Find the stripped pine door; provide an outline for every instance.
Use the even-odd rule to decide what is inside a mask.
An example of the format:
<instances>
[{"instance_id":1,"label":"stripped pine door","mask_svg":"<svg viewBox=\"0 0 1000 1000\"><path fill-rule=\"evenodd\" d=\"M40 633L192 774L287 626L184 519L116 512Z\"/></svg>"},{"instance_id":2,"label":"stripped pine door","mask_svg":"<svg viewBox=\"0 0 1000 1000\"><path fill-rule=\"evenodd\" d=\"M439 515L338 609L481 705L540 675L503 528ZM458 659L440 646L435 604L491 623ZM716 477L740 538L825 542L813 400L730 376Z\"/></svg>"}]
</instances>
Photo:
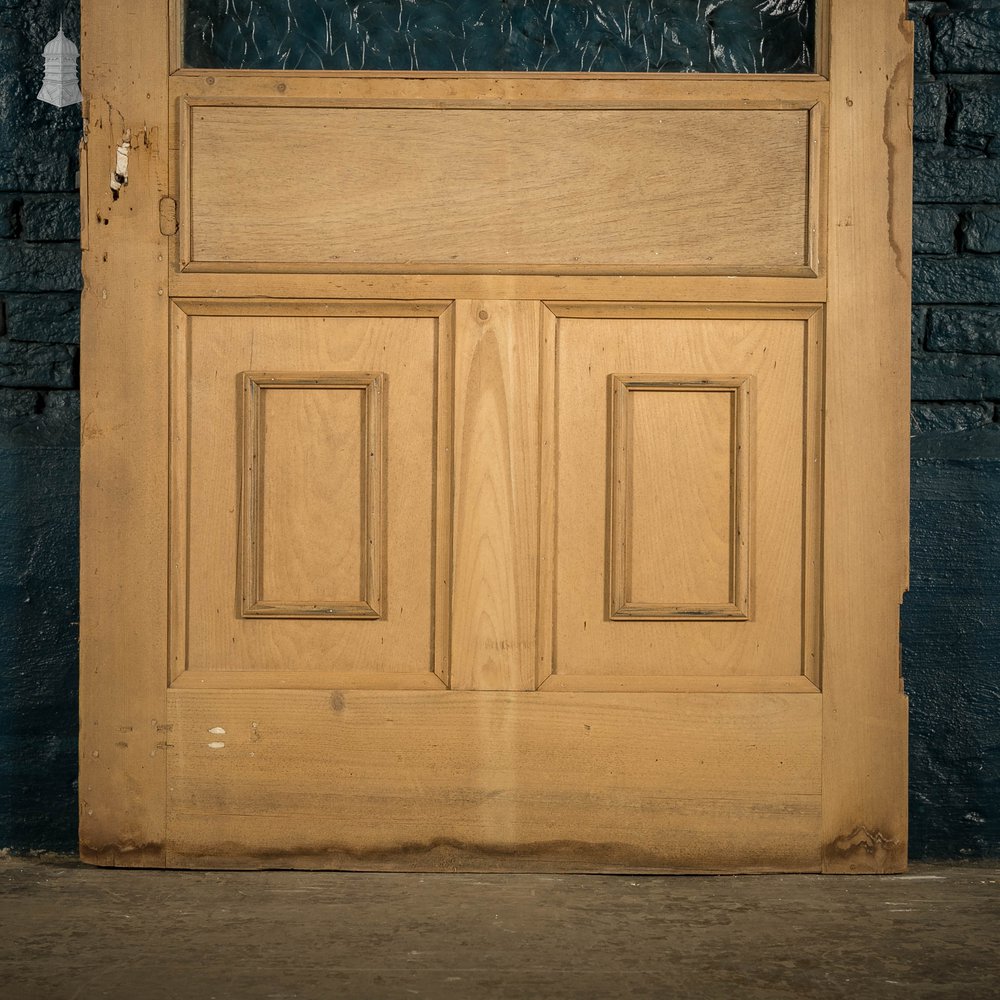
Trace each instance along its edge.
<instances>
[{"instance_id":1,"label":"stripped pine door","mask_svg":"<svg viewBox=\"0 0 1000 1000\"><path fill-rule=\"evenodd\" d=\"M814 75L789 76L279 72L184 69L179 14L164 2L84 3L85 152L81 770L81 856L92 863L139 866L554 871L896 871L905 866L906 708L897 665L898 608L906 578L910 35L901 0L820 2Z\"/></svg>"}]
</instances>

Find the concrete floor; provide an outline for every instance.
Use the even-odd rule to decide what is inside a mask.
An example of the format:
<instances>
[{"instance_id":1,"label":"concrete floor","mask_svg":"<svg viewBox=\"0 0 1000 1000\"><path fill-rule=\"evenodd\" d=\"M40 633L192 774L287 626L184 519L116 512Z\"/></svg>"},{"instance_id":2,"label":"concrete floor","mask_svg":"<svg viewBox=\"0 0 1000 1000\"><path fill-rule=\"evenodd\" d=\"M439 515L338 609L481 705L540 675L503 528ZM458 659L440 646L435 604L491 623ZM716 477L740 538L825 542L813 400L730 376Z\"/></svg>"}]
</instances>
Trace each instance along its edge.
<instances>
[{"instance_id":1,"label":"concrete floor","mask_svg":"<svg viewBox=\"0 0 1000 1000\"><path fill-rule=\"evenodd\" d=\"M1000 996L1000 869L996 866L915 866L906 876L846 878L791 876L728 877L438 876L285 872L233 873L99 870L52 858L39 861L0 859L0 996L5 1000L261 1000L460 998L643 998L753 1000L777 998L962 998L986 1000Z\"/></svg>"}]
</instances>

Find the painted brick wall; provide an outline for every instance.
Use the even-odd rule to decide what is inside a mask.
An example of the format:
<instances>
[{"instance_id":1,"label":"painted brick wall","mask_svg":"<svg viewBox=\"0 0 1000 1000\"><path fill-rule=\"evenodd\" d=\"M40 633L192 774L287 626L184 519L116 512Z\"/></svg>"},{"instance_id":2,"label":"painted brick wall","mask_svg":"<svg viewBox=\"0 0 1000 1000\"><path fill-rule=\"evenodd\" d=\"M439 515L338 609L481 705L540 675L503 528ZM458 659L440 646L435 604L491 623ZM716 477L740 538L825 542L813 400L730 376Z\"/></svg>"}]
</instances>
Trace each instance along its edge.
<instances>
[{"instance_id":1,"label":"painted brick wall","mask_svg":"<svg viewBox=\"0 0 1000 1000\"><path fill-rule=\"evenodd\" d=\"M904 674L911 699L911 851L914 858L998 855L1000 845L1000 421L1000 0L940 2L912 2L917 34L913 433L912 584L903 613ZM42 45L55 32L64 5L56 0L0 0L0 847L72 849L75 843L78 400L78 227L75 171L80 109L57 110L33 100L40 84ZM78 41L78 2L65 3L66 34Z\"/></svg>"},{"instance_id":2,"label":"painted brick wall","mask_svg":"<svg viewBox=\"0 0 1000 1000\"><path fill-rule=\"evenodd\" d=\"M63 7L67 35L79 40L78 0L0 0L0 848L73 848L76 822L77 651L78 417L79 268L77 170L77 148L81 126L80 107L57 110L34 99L41 82L41 48L56 32Z\"/></svg>"},{"instance_id":3,"label":"painted brick wall","mask_svg":"<svg viewBox=\"0 0 1000 1000\"><path fill-rule=\"evenodd\" d=\"M911 844L914 857L981 856L1000 852L1000 422L1000 0L950 2L911 2L916 27L915 156L911 563L911 589L903 608L904 677L911 700Z\"/></svg>"}]
</instances>

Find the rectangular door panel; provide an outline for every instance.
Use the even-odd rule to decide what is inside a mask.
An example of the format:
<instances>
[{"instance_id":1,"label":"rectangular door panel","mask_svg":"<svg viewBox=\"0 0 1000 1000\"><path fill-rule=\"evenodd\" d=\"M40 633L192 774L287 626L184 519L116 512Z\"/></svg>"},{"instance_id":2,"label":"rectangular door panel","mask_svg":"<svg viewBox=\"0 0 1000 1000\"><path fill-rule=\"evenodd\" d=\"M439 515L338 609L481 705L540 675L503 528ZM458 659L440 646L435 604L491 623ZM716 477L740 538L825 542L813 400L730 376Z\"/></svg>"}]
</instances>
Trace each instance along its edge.
<instances>
[{"instance_id":1,"label":"rectangular door panel","mask_svg":"<svg viewBox=\"0 0 1000 1000\"><path fill-rule=\"evenodd\" d=\"M284 104L219 105L200 101L187 105L183 125L182 262L193 270L457 271L488 270L633 274L724 273L807 276L818 274L818 200L814 185L820 111L814 107L688 107L548 108L531 106L429 107L417 100L397 107L303 107ZM746 160L755 162L752 172L733 168Z\"/></svg>"},{"instance_id":2,"label":"rectangular door panel","mask_svg":"<svg viewBox=\"0 0 1000 1000\"><path fill-rule=\"evenodd\" d=\"M175 495L173 607L174 683L179 685L308 684L440 686L448 653L436 643L436 564L438 488L448 490L448 469L438 465L439 407L449 405L448 393L439 394L438 379L448 380L450 321L439 317L445 306L406 305L351 309L299 303L280 305L234 302L178 306L174 327L173 446L171 467Z\"/></svg>"},{"instance_id":3,"label":"rectangular door panel","mask_svg":"<svg viewBox=\"0 0 1000 1000\"><path fill-rule=\"evenodd\" d=\"M554 388L554 445L548 460L555 499L551 686L575 689L807 690L819 682L814 602L818 584L822 323L816 308L719 307L699 316L698 307L554 306L548 334Z\"/></svg>"},{"instance_id":4,"label":"rectangular door panel","mask_svg":"<svg viewBox=\"0 0 1000 1000\"><path fill-rule=\"evenodd\" d=\"M747 556L750 538L750 413L753 400L750 376L700 378L648 375L610 375L609 491L608 532L609 615L612 620L658 619L748 618Z\"/></svg>"},{"instance_id":5,"label":"rectangular door panel","mask_svg":"<svg viewBox=\"0 0 1000 1000\"><path fill-rule=\"evenodd\" d=\"M383 599L385 569L384 510L386 505L384 460L386 377L385 373L245 373L241 376L243 394L240 567L243 617L382 618L385 610Z\"/></svg>"}]
</instances>

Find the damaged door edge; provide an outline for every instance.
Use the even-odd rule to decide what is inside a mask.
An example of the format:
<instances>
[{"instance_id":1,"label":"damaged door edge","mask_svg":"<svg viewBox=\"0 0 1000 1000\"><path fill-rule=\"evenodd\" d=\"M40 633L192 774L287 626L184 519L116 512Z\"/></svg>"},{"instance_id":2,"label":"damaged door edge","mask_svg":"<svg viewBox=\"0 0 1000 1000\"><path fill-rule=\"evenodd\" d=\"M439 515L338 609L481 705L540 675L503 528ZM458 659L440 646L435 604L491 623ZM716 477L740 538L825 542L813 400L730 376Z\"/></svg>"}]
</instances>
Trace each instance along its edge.
<instances>
[{"instance_id":1,"label":"damaged door edge","mask_svg":"<svg viewBox=\"0 0 1000 1000\"><path fill-rule=\"evenodd\" d=\"M128 183L128 163L131 146L131 129L126 128L121 142L116 149L116 162L115 167L111 174L110 186L113 200L118 200L122 190Z\"/></svg>"}]
</instances>

